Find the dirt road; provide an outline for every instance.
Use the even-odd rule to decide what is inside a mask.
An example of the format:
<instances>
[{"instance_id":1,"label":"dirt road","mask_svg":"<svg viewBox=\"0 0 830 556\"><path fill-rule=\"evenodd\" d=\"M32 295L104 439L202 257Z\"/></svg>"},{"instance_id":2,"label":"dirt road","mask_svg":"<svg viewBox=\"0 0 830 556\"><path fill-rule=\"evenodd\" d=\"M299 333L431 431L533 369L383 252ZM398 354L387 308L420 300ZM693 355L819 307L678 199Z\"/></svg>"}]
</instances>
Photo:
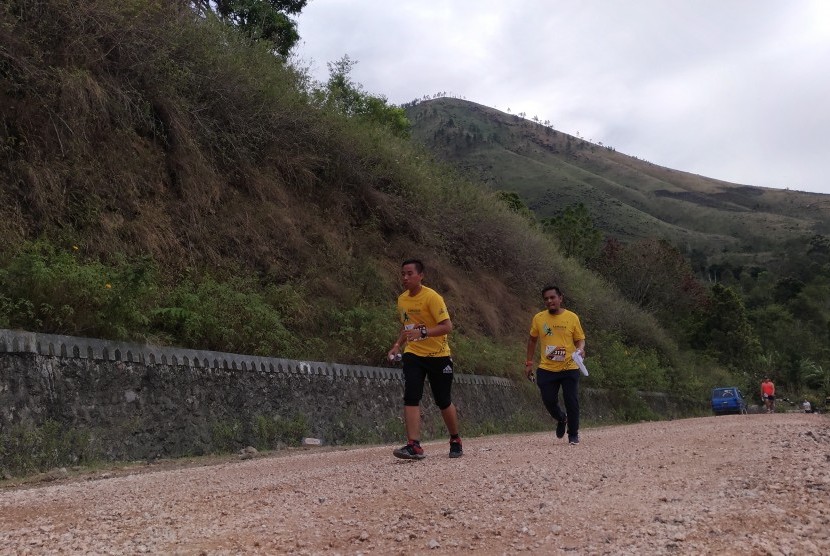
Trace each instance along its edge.
<instances>
[{"instance_id":1,"label":"dirt road","mask_svg":"<svg viewBox=\"0 0 830 556\"><path fill-rule=\"evenodd\" d=\"M582 444L573 447L549 434L517 435L465 439L465 457L449 460L445 443L427 443L427 459L415 463L393 459L390 446L326 451L312 449L282 457L272 456L191 468L164 468L142 473L100 473L41 486L0 489L0 553L193 554L445 554L461 552L575 554L830 554L830 419L822 415L766 414L689 419L583 430Z\"/></svg>"}]
</instances>

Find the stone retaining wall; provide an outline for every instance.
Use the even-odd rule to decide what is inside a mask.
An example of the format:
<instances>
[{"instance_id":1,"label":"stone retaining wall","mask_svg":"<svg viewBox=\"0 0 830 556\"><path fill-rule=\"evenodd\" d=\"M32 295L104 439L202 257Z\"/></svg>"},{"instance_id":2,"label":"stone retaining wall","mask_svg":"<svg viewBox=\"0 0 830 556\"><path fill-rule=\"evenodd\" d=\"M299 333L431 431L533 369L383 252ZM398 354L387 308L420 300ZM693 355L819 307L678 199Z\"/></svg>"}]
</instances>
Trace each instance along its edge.
<instances>
[{"instance_id":1,"label":"stone retaining wall","mask_svg":"<svg viewBox=\"0 0 830 556\"><path fill-rule=\"evenodd\" d=\"M403 424L401 419L403 380L400 368L380 368L251 356L34 333L0 330L0 433L16 426L35 427L51 422L91 433L92 449L98 456L125 460L198 454L240 446L298 441L300 435L318 437L333 445L363 440L396 441L403 437ZM523 390L504 378L456 374L453 394L461 417L468 425L510 419L528 407ZM424 405L425 435L442 434L440 416L430 399L428 387Z\"/></svg>"},{"instance_id":2,"label":"stone retaining wall","mask_svg":"<svg viewBox=\"0 0 830 556\"><path fill-rule=\"evenodd\" d=\"M128 460L194 455L252 445L274 449L282 443L296 443L302 435L322 438L327 444L344 444L362 441L395 442L403 438L402 405L402 371L397 368L384 368L273 358L5 330L0 329L0 434L8 434L16 427L38 428L49 422L88 435L89 449L95 457ZM453 395L463 427L468 430L486 430L489 426L531 421L550 422L533 386L497 377L456 374ZM582 389L584 421L612 418L616 394ZM424 400L424 437L444 435L443 424L426 388ZM646 402L664 417L678 412L669 399L659 397Z\"/></svg>"}]
</instances>

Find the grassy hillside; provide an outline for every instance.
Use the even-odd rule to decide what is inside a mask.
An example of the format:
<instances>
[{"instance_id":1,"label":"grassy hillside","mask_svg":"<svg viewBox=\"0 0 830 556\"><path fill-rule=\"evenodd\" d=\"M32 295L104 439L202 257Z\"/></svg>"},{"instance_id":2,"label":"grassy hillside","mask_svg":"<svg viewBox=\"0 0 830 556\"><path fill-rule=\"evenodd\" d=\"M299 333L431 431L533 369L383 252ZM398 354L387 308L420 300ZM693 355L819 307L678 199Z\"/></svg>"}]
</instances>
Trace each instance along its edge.
<instances>
[{"instance_id":1,"label":"grassy hillside","mask_svg":"<svg viewBox=\"0 0 830 556\"><path fill-rule=\"evenodd\" d=\"M452 342L460 371L512 375L520 371L529 319L540 308L539 288L548 282L562 285L570 306L581 314L591 341L593 385L687 390L709 383L652 317L625 300L600 277L561 256L550 240L482 187L432 159L423 149L382 129L316 106L304 76L258 45L249 45L230 28L195 18L186 3L48 0L33 3L19 0L0 6L0 238L0 326L175 344L191 347L380 365L397 331L394 313L400 260L417 255L427 262L427 283L445 294L456 327ZM696 362L706 373L718 372L715 364Z\"/></svg>"},{"instance_id":2,"label":"grassy hillside","mask_svg":"<svg viewBox=\"0 0 830 556\"><path fill-rule=\"evenodd\" d=\"M464 100L442 98L414 104L407 109L414 126L413 136L445 159L471 172L495 189L517 192L539 217L553 216L564 207L579 202L587 206L598 227L606 233L624 240L654 237L667 239L682 251L698 250L708 255L725 252L761 254L791 239L830 232L830 195L738 185L658 166L561 132L539 123Z\"/></svg>"},{"instance_id":3,"label":"grassy hillside","mask_svg":"<svg viewBox=\"0 0 830 556\"><path fill-rule=\"evenodd\" d=\"M617 152L612 148L588 142L535 122L466 101L444 98L406 106L414 125L414 137L445 160L487 183L491 189L509 193L503 196L521 211L523 202L540 218L555 216L549 231L618 288L622 295L655 315L681 344L711 355L737 372L736 383L753 392L763 375L772 377L785 395L821 401L830 395L830 202L829 195L737 185L661 167ZM599 252L591 251L590 243L580 252L575 239L602 235L608 240ZM587 208L587 220L578 220L572 207L579 203ZM558 222L587 233L568 236ZM591 235L593 225L604 233Z\"/></svg>"}]
</instances>

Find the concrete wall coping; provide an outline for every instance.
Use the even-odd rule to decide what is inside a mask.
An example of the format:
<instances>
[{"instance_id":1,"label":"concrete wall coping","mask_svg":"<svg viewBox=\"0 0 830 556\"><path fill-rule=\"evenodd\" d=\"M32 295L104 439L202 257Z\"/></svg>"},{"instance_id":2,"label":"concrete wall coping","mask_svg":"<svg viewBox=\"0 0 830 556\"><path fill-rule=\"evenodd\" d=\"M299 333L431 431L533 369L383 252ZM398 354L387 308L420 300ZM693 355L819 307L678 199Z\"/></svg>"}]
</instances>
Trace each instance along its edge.
<instances>
[{"instance_id":1,"label":"concrete wall coping","mask_svg":"<svg viewBox=\"0 0 830 556\"><path fill-rule=\"evenodd\" d=\"M200 350L79 337L0 329L0 353L29 353L43 356L145 364L240 371L250 371L330 378L364 378L372 380L403 380L402 370L398 368L375 367L324 362L307 361ZM508 378L456 373L454 380L460 383L490 385L509 387L514 385Z\"/></svg>"}]
</instances>

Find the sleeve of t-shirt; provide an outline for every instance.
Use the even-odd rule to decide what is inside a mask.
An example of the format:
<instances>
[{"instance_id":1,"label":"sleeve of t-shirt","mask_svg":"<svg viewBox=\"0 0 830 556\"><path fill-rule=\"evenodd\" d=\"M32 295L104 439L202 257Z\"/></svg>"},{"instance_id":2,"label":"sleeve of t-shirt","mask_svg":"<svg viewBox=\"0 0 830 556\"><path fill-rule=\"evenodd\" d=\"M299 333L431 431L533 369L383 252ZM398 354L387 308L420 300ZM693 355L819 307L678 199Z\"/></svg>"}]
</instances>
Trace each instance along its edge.
<instances>
[{"instance_id":1,"label":"sleeve of t-shirt","mask_svg":"<svg viewBox=\"0 0 830 556\"><path fill-rule=\"evenodd\" d=\"M574 318L576 319L573 334L573 341L586 340L585 334L582 328L581 323L578 316Z\"/></svg>"},{"instance_id":2,"label":"sleeve of t-shirt","mask_svg":"<svg viewBox=\"0 0 830 556\"><path fill-rule=\"evenodd\" d=\"M529 332L530 336L535 337L533 338L538 338L539 334L536 317L534 316L532 320L530 330Z\"/></svg>"},{"instance_id":3,"label":"sleeve of t-shirt","mask_svg":"<svg viewBox=\"0 0 830 556\"><path fill-rule=\"evenodd\" d=\"M435 320L436 324L451 318L443 298L439 295L435 295L430 299L429 304L430 312Z\"/></svg>"}]
</instances>

